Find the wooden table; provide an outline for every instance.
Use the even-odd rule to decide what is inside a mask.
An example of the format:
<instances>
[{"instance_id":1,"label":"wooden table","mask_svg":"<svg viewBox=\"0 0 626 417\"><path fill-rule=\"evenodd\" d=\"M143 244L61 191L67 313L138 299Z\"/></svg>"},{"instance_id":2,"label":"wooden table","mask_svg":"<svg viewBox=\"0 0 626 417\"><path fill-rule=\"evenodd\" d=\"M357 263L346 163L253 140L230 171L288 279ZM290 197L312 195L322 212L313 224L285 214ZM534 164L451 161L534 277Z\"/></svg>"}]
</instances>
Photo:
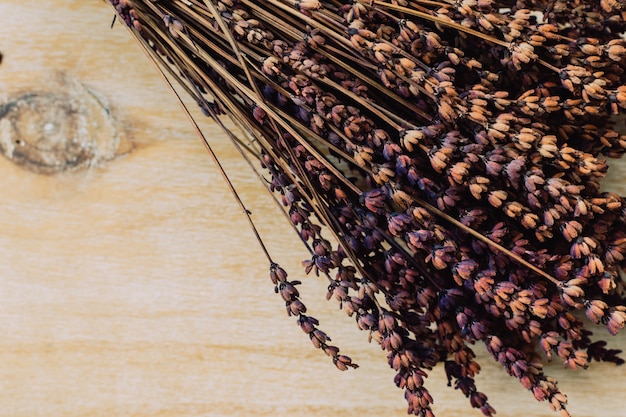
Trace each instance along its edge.
<instances>
[{"instance_id":1,"label":"wooden table","mask_svg":"<svg viewBox=\"0 0 626 417\"><path fill-rule=\"evenodd\" d=\"M273 292L266 262L245 219L171 93L121 25L109 28L113 13L103 1L58 0L38 1L4 0L0 5L0 37L4 60L0 68L0 92L5 103L25 93L63 92L77 82L96 92L109 107L124 145L115 157L85 169L63 171L54 175L40 175L0 156L0 248L4 254L0 272L0 416L24 417L123 416L183 417L200 416L405 416L404 395L393 385L393 372L389 370L383 353L333 303L324 301L325 284L322 279L304 276L299 262L308 256L254 174L215 126L204 120L202 127L249 209L272 254L294 277L302 277L304 300L336 343L361 366L357 371L339 372L310 342L284 310L284 303ZM548 372L558 377L569 398L574 416L624 416L626 368L594 363L589 371L565 372L559 364L550 365ZM484 370L477 381L501 416L547 416L554 415L487 358L484 346L475 346ZM477 416L460 393L447 387L442 369L435 369L427 381L439 417ZM612 346L626 346L625 337L612 338Z\"/></svg>"}]
</instances>

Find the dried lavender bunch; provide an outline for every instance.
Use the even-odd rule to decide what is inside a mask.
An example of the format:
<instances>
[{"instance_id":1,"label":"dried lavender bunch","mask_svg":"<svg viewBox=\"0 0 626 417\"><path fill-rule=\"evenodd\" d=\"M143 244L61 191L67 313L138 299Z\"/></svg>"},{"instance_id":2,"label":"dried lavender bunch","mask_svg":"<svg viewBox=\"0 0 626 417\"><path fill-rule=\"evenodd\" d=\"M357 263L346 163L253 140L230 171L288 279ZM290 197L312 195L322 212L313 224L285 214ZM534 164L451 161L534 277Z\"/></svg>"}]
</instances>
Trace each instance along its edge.
<instances>
[{"instance_id":1,"label":"dried lavender bunch","mask_svg":"<svg viewBox=\"0 0 626 417\"><path fill-rule=\"evenodd\" d=\"M623 362L601 341L593 341L584 321L604 324L611 335L625 326L626 302L620 273L626 252L625 201L620 195L600 191L600 183L608 169L605 157L621 157L626 148L626 135L617 131L612 116L626 110L626 55L624 1L356 0L348 2L308 0L190 0L148 1L111 0L119 15L157 61L179 81L207 115L228 114L254 143L245 150L258 158L288 216L312 255L303 263L306 272L328 277L328 295L387 351L389 364L397 373L395 383L404 390L410 415L431 416L432 397L423 384L429 369L442 362L450 382L487 416L495 412L473 381L480 369L470 345L480 341L500 364L536 397L567 416L566 398L553 379L543 373L543 362L556 356L571 368L586 367L591 359ZM343 370L356 366L334 346L307 313L295 285L277 264L271 263L271 280L306 334Z\"/></svg>"}]
</instances>

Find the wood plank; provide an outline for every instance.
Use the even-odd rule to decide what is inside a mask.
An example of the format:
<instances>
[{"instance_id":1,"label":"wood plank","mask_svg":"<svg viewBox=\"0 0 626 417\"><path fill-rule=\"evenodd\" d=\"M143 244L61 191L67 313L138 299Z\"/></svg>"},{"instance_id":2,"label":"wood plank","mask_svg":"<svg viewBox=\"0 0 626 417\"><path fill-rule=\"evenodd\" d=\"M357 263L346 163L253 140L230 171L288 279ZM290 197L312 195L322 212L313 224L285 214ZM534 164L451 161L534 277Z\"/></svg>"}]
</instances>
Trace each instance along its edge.
<instances>
[{"instance_id":1,"label":"wood plank","mask_svg":"<svg viewBox=\"0 0 626 417\"><path fill-rule=\"evenodd\" d=\"M0 89L5 103L25 92L62 91L77 80L106 99L124 140L132 144L132 151L94 167L47 176L31 172L0 157L1 192L0 197L0 245L5 259L0 269L0 416L129 416L359 416L406 415L402 392L395 387L383 353L331 302L324 301L325 283L319 277L303 277L300 261L308 256L253 173L214 124L203 122L203 128L250 210L273 256L295 277L302 277L304 300L336 344L362 366L358 370L340 373L324 355L316 351L285 311L267 276L267 264L243 216L175 100L121 25L108 29L113 15L105 3L64 0L29 2L10 0L0 3L0 47L5 57L0 69ZM588 372L565 371L556 363L547 370L560 379L562 387L569 395L574 416L621 416L626 368L594 363ZM502 416L551 416L547 404L539 404L487 357L483 346L475 346L484 370L477 381ZM442 369L435 369L427 380L439 417L476 416L460 393L447 387ZM612 346L624 346L624 335L613 339Z\"/></svg>"}]
</instances>

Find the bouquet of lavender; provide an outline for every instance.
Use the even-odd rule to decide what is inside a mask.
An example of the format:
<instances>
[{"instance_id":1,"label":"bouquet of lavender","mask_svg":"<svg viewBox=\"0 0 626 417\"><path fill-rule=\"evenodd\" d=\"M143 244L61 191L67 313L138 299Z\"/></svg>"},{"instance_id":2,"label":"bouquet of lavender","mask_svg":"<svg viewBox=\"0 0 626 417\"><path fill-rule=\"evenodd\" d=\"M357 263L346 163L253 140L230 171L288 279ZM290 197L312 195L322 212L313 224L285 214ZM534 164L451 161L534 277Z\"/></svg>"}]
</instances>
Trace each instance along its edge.
<instances>
[{"instance_id":1,"label":"bouquet of lavender","mask_svg":"<svg viewBox=\"0 0 626 417\"><path fill-rule=\"evenodd\" d=\"M624 283L620 276L626 250L626 201L619 195L599 190L608 167L605 157L620 157L626 148L626 136L618 131L613 117L626 109L626 26L623 0L578 1L414 0L193 0L145 1L111 0L119 15L165 73L178 80L206 114L221 124L220 113L228 114L243 134L228 133L243 154L258 159L269 184L312 256L303 262L306 271L328 278L328 295L387 351L389 364L396 372L395 383L404 390L410 415L431 416L431 396L423 383L428 371L441 362L451 383L488 417L495 412L473 381L480 368L470 346L480 340L505 370L540 400L567 416L565 395L542 369L544 361L556 358L572 368L586 367L590 359L623 362L604 342L592 339L586 322L603 324L614 335L626 322ZM271 282L316 348L323 350L341 371L357 366L333 345L303 304L295 282L269 257Z\"/></svg>"}]
</instances>

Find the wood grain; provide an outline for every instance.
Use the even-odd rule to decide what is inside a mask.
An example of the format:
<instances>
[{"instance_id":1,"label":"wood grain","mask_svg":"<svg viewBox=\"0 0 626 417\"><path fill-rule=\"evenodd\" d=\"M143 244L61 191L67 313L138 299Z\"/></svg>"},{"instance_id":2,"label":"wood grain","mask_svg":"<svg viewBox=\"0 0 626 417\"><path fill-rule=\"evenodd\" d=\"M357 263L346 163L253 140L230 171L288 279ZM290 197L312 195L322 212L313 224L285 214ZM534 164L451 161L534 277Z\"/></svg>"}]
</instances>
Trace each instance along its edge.
<instances>
[{"instance_id":1,"label":"wood grain","mask_svg":"<svg viewBox=\"0 0 626 417\"><path fill-rule=\"evenodd\" d=\"M300 261L308 256L259 181L215 125L204 121L202 127L252 214L275 260L304 281L302 293L311 311L342 350L362 366L358 370L341 373L308 340L286 313L267 276L268 266L245 219L173 97L122 26L108 27L114 14L102 1L56 0L42 2L4 1L0 3L0 47L5 57L0 69L0 93L4 102L24 92L60 88L67 79L78 80L106 98L126 140L133 142L132 152L90 169L47 176L34 174L0 157L0 248L4 255L0 274L0 415L13 417L136 416L405 416L403 393L395 387L383 353L331 302L324 301L325 284L321 278L303 277ZM564 371L558 363L548 368L570 397L570 409L575 416L622 416L626 368L594 363L588 372ZM487 358L483 346L475 346L484 370L477 381L501 416L547 416L553 414ZM435 412L444 417L481 415L470 409L463 395L447 387L442 369L434 369L427 382L435 400ZM625 346L626 338L612 338L612 346ZM613 180L623 184L623 175Z\"/></svg>"}]
</instances>

